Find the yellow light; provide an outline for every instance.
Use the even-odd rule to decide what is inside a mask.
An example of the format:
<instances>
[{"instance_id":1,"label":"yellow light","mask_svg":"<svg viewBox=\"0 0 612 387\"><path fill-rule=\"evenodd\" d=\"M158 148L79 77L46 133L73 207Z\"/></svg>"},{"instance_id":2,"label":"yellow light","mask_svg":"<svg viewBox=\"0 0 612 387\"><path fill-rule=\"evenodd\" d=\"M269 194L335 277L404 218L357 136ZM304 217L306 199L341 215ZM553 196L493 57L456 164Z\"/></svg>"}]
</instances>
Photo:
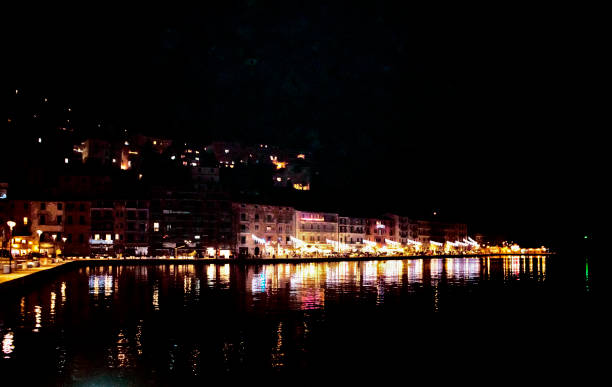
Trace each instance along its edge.
<instances>
[{"instance_id":1,"label":"yellow light","mask_svg":"<svg viewBox=\"0 0 612 387\"><path fill-rule=\"evenodd\" d=\"M309 184L304 185L296 183L294 185L293 183L293 188L297 190L308 190L310 189Z\"/></svg>"},{"instance_id":2,"label":"yellow light","mask_svg":"<svg viewBox=\"0 0 612 387\"><path fill-rule=\"evenodd\" d=\"M24 217L23 220L23 224L26 225L28 224L28 217Z\"/></svg>"},{"instance_id":3,"label":"yellow light","mask_svg":"<svg viewBox=\"0 0 612 387\"><path fill-rule=\"evenodd\" d=\"M304 159L305 159L305 155L303 154L299 154L298 153L297 158Z\"/></svg>"},{"instance_id":4,"label":"yellow light","mask_svg":"<svg viewBox=\"0 0 612 387\"><path fill-rule=\"evenodd\" d=\"M276 169L281 169L286 168L287 164L287 162L281 162L274 160L273 159L273 164L276 165Z\"/></svg>"}]
</instances>

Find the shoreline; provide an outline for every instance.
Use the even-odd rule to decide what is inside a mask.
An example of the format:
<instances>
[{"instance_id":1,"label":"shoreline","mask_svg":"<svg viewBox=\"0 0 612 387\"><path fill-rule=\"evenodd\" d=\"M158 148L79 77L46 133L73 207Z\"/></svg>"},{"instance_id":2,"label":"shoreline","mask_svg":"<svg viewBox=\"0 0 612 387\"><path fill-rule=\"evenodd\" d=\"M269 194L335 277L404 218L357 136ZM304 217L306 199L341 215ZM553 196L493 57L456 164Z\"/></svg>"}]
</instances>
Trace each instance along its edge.
<instances>
[{"instance_id":1,"label":"shoreline","mask_svg":"<svg viewBox=\"0 0 612 387\"><path fill-rule=\"evenodd\" d=\"M229 259L211 259L207 258L197 259L190 259L180 258L176 259L164 258L145 258L141 259L135 258L88 259L70 260L60 263L8 274L0 274L0 291L17 289L21 286L27 286L40 279L57 274L61 272L88 266L119 266L142 265L163 265L176 264L180 265L191 264L228 264L244 266L253 265L310 263L323 262L346 262L402 260L431 259L496 257L502 258L512 256L527 257L550 256L555 253L523 254L513 254L505 253L503 254L446 255L385 256L361 257L339 257L317 258L273 258Z\"/></svg>"}]
</instances>

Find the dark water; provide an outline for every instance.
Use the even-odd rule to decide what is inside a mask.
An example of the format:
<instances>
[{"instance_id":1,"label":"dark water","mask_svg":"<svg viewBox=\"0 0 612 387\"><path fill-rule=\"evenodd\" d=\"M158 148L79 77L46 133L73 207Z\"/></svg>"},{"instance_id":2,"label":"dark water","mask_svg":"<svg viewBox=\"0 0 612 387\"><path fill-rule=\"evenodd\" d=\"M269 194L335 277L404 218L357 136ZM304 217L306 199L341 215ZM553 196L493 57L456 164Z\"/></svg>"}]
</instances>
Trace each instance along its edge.
<instances>
[{"instance_id":1,"label":"dark water","mask_svg":"<svg viewBox=\"0 0 612 387\"><path fill-rule=\"evenodd\" d=\"M43 384L127 385L132 384L181 384L208 380L214 374L247 375L274 373L309 376L334 374L356 377L398 375L411 379L418 375L426 377L475 380L486 375L506 379L526 370L543 371L547 362L556 362L557 371L569 364L576 370L589 369L594 342L587 339L597 327L592 324L594 306L588 260L551 257L476 258L236 266L207 264L109 267L87 267L63 274L21 294L0 293L0 369L3 375L18 375L18 380L36 379Z\"/></svg>"}]
</instances>

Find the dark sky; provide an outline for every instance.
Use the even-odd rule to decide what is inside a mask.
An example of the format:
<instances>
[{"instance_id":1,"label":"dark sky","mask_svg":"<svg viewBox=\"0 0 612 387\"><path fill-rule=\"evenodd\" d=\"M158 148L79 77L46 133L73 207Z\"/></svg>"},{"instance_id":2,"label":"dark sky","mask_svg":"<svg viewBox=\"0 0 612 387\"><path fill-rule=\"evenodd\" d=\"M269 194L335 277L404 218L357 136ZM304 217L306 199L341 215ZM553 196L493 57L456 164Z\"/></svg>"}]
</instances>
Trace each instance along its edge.
<instances>
[{"instance_id":1,"label":"dark sky","mask_svg":"<svg viewBox=\"0 0 612 387\"><path fill-rule=\"evenodd\" d=\"M336 207L394 209L405 213L434 211L487 228L530 235L559 233L561 219L570 219L576 229L588 225L588 215L596 207L591 197L591 183L596 177L597 154L591 150L599 124L595 116L603 104L596 90L603 52L598 43L600 24L585 10L553 8L403 8L392 2L270 1L226 1L207 9L53 9L37 12L13 12L3 20L4 84L68 100L81 119L81 127L92 129L97 119L138 131L203 140L219 139L274 143L314 149L323 165L319 175L321 191Z\"/></svg>"}]
</instances>

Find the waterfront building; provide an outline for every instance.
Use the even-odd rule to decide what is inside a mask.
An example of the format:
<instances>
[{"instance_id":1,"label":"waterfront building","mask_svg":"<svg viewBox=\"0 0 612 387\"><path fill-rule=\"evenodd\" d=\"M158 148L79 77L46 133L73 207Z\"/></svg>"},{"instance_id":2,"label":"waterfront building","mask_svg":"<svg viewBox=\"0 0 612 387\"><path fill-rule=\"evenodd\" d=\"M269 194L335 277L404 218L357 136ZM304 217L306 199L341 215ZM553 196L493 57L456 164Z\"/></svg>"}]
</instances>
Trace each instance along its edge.
<instances>
[{"instance_id":1,"label":"waterfront building","mask_svg":"<svg viewBox=\"0 0 612 387\"><path fill-rule=\"evenodd\" d=\"M336 213L297 211L296 212L296 229L297 239L308 247L315 249L319 252L328 251L330 252L334 250L339 238L338 229L338 214Z\"/></svg>"},{"instance_id":2,"label":"waterfront building","mask_svg":"<svg viewBox=\"0 0 612 387\"><path fill-rule=\"evenodd\" d=\"M243 203L233 203L234 221L238 255L243 256L277 257L289 255L289 251L294 247L295 229L295 217L296 211L291 207Z\"/></svg>"},{"instance_id":3,"label":"waterfront building","mask_svg":"<svg viewBox=\"0 0 612 387\"><path fill-rule=\"evenodd\" d=\"M229 257L235 248L235 239L233 235L231 202L221 192L198 192L188 189L176 188L172 190L157 188L152 191L151 210L151 254L156 255L173 256L177 254L198 257Z\"/></svg>"},{"instance_id":4,"label":"waterfront building","mask_svg":"<svg viewBox=\"0 0 612 387\"><path fill-rule=\"evenodd\" d=\"M393 240L400 242L403 245L411 245L413 241L417 241L418 237L418 225L417 221L408 217L390 213L385 214L385 216L393 220L396 226L393 231L394 231Z\"/></svg>"},{"instance_id":5,"label":"waterfront building","mask_svg":"<svg viewBox=\"0 0 612 387\"><path fill-rule=\"evenodd\" d=\"M467 230L467 225L462 223L455 223L427 220L416 220L418 233L416 240L422 243L423 248L438 251L449 249L444 245L448 242L452 243L461 242L456 248L455 250L462 250L464 241L468 237Z\"/></svg>"},{"instance_id":6,"label":"waterfront building","mask_svg":"<svg viewBox=\"0 0 612 387\"><path fill-rule=\"evenodd\" d=\"M64 220L64 202L58 201L43 201L18 199L16 200L11 200L7 207L8 215L4 217L15 222L12 233L14 241L11 247L14 256L21 256L35 253L48 256L52 256L61 251L63 244Z\"/></svg>"},{"instance_id":7,"label":"waterfront building","mask_svg":"<svg viewBox=\"0 0 612 387\"><path fill-rule=\"evenodd\" d=\"M398 239L396 229L396 221L391 216L382 216L375 218L368 218L366 225L366 239L371 242L375 242L378 247L386 244L386 240L390 240L398 243Z\"/></svg>"},{"instance_id":8,"label":"waterfront building","mask_svg":"<svg viewBox=\"0 0 612 387\"><path fill-rule=\"evenodd\" d=\"M338 224L339 230L339 240L341 244L345 244L349 246L360 245L366 237L367 218L355 217L339 216L339 220Z\"/></svg>"},{"instance_id":9,"label":"waterfront building","mask_svg":"<svg viewBox=\"0 0 612 387\"><path fill-rule=\"evenodd\" d=\"M78 201L65 201L65 214L64 231L66 239L65 248L65 255L70 256L90 256L90 250L89 241L91 233L91 201L87 200L82 200Z\"/></svg>"},{"instance_id":10,"label":"waterfront building","mask_svg":"<svg viewBox=\"0 0 612 387\"><path fill-rule=\"evenodd\" d=\"M149 254L149 237L148 233L149 215L149 200L94 200L91 205L91 237L89 241L91 254L95 256L136 256Z\"/></svg>"}]
</instances>

